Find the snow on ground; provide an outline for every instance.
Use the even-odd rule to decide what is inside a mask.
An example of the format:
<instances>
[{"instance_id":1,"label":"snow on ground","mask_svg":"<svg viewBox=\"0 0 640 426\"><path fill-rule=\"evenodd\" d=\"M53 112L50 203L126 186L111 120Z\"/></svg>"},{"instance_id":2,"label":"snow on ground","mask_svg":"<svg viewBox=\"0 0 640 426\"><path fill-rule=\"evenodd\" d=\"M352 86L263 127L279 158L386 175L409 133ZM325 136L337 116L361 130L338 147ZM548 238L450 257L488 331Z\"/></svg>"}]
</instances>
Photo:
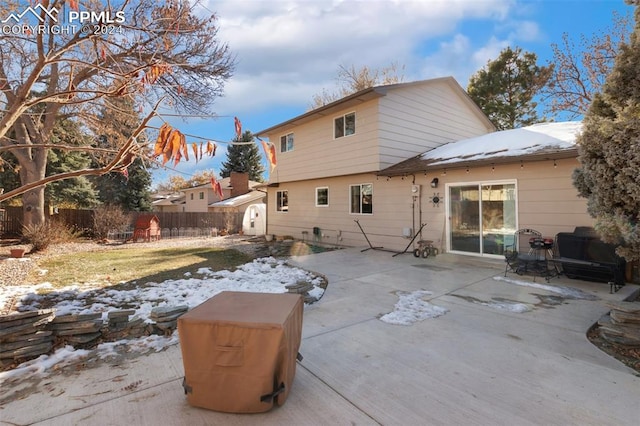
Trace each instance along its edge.
<instances>
[{"instance_id":1,"label":"snow on ground","mask_svg":"<svg viewBox=\"0 0 640 426\"><path fill-rule=\"evenodd\" d=\"M560 286L556 286L541 284L524 280L513 279L502 276L495 276L494 280L522 286L536 288L558 294L563 297L569 299L596 300L599 298L594 295L575 288Z\"/></svg>"},{"instance_id":2,"label":"snow on ground","mask_svg":"<svg viewBox=\"0 0 640 426\"><path fill-rule=\"evenodd\" d=\"M378 318L382 321L390 324L403 325L410 325L416 322L431 318L435 318L448 312L448 309L434 305L421 299L424 297L431 295L433 292L422 290L411 292L396 291L400 301L396 303L393 311Z\"/></svg>"},{"instance_id":3,"label":"snow on ground","mask_svg":"<svg viewBox=\"0 0 640 426\"><path fill-rule=\"evenodd\" d=\"M283 260L268 257L258 259L232 270L213 271L208 268L200 268L194 273L187 273L183 279L152 283L132 289L126 290L110 288L88 288L74 285L54 290L50 283L43 283L33 286L16 286L0 288L0 307L12 296L19 296L18 309L22 311L41 309L45 301L55 301L56 315L103 312L103 320L107 320L108 311L136 305L136 315L148 322L151 311L154 307L187 305L191 309L223 291L236 291L270 293L283 293L287 291L285 286L302 280L315 285L310 295L320 297L324 291L320 286L324 279L299 268L291 267Z\"/></svg>"},{"instance_id":4,"label":"snow on ground","mask_svg":"<svg viewBox=\"0 0 640 426\"><path fill-rule=\"evenodd\" d=\"M308 293L319 301L325 291L320 285L323 279L305 270L288 265L285 261L270 257L257 259L240 267L234 271L213 271L207 268L202 268L193 273L187 273L183 279L149 284L136 289L124 290L89 288L76 285L54 290L49 282L36 285L0 287L0 309L17 297L19 310L35 310L41 308L45 299L54 300L57 314L102 312L105 320L109 310L120 309L124 306L137 305L136 314L148 322L152 307L187 305L191 309L222 291L238 291L276 293L286 293L286 285L304 281L314 283L314 288ZM67 346L52 353L24 363L13 370L0 372L0 382L44 375L53 370L91 358L105 360L119 356L123 354L157 352L179 342L177 332L170 336L151 336L114 342L102 343L94 350L82 350ZM383 322L399 325L411 325L419 321L444 315L449 310L432 304L422 299L433 294L425 290L410 292L399 291L395 294L400 298L392 311L378 318ZM597 297L574 288L540 284L533 282L496 276L495 280L510 284L531 287L559 294L565 298L591 300ZM503 301L492 301L480 303L494 309L520 313L531 310L527 304Z\"/></svg>"},{"instance_id":5,"label":"snow on ground","mask_svg":"<svg viewBox=\"0 0 640 426\"><path fill-rule=\"evenodd\" d=\"M52 303L57 315L102 312L105 322L109 311L137 305L135 315L150 323L149 315L154 307L187 305L191 309L223 291L237 291L271 293L285 293L287 285L303 281L315 284L309 295L317 299L322 297L324 290L320 285L324 283L324 279L304 270L288 265L285 261L269 257L257 259L234 270L213 271L208 268L200 268L194 273L187 273L183 279L147 284L134 289L122 290L74 285L56 289L49 283L18 286L0 286L0 309L15 299L19 311L37 310ZM140 338L103 343L93 350L76 350L70 346L60 348L50 355L43 355L36 359L25 362L12 371L0 372L0 383L10 379L25 378L46 373L91 357L105 360L126 353L144 353L161 350L178 342L177 331L172 336L166 337L154 335Z\"/></svg>"}]
</instances>

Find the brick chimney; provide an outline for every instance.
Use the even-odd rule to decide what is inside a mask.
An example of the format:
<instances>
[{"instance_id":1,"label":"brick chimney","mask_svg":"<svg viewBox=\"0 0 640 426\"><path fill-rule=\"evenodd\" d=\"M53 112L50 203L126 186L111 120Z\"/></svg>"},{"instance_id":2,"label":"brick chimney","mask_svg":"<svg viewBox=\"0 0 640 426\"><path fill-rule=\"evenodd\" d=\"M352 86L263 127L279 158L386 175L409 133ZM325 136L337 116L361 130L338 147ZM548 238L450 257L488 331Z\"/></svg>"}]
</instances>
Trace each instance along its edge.
<instances>
[{"instance_id":1,"label":"brick chimney","mask_svg":"<svg viewBox=\"0 0 640 426\"><path fill-rule=\"evenodd\" d=\"M247 173L233 172L233 170L230 174L230 183L231 189L230 196L234 197L245 194L249 192L249 181Z\"/></svg>"}]
</instances>

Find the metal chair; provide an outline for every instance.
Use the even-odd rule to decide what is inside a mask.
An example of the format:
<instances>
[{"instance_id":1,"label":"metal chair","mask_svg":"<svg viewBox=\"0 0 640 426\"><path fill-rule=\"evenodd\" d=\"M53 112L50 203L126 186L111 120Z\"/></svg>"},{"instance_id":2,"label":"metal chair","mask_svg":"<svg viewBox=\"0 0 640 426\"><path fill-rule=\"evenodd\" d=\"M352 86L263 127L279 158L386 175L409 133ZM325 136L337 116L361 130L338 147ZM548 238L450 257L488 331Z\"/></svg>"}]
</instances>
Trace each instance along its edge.
<instances>
[{"instance_id":1,"label":"metal chair","mask_svg":"<svg viewBox=\"0 0 640 426\"><path fill-rule=\"evenodd\" d=\"M534 281L536 275L547 276L547 265L546 252L548 243L542 238L542 234L538 231L528 228L524 228L516 230L513 236L513 241L511 245L505 245L504 253L506 265L505 270L505 278L509 270L521 275L531 271L534 275Z\"/></svg>"}]
</instances>

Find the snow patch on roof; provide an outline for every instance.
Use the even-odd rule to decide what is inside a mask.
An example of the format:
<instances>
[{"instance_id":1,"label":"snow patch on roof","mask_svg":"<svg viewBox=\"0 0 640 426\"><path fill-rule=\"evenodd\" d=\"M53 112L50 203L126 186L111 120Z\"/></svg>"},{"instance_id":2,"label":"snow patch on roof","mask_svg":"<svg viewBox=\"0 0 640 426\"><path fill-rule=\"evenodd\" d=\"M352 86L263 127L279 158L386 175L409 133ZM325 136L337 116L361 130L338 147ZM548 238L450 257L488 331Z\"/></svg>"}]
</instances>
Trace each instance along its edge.
<instances>
[{"instance_id":1,"label":"snow patch on roof","mask_svg":"<svg viewBox=\"0 0 640 426\"><path fill-rule=\"evenodd\" d=\"M264 197L266 195L264 193L257 191L250 191L250 192L231 198L216 202L209 205L211 207L234 207L255 200L257 200Z\"/></svg>"},{"instance_id":2,"label":"snow patch on roof","mask_svg":"<svg viewBox=\"0 0 640 426\"><path fill-rule=\"evenodd\" d=\"M495 132L477 137L449 143L429 151L421 155L421 160L431 160L429 164L445 164L457 162L461 160L472 161L487 159L494 157L513 157L547 151L559 151L574 148L576 144L576 138L582 127L580 120L575 122L543 123L516 129Z\"/></svg>"}]
</instances>

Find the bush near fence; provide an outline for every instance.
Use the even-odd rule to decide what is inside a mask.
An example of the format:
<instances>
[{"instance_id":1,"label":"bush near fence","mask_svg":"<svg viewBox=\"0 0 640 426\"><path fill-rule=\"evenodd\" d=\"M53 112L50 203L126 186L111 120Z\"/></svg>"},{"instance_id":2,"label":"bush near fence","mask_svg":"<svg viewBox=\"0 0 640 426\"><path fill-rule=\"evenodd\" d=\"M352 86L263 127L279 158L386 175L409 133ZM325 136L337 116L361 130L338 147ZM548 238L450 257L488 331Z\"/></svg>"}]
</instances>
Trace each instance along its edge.
<instances>
[{"instance_id":1,"label":"bush near fence","mask_svg":"<svg viewBox=\"0 0 640 426\"><path fill-rule=\"evenodd\" d=\"M225 230L231 233L237 233L241 230L244 213L240 212L131 212L131 233L139 215L152 213L158 217L162 233L162 238L196 237L209 236ZM93 210L57 209L53 214L47 215L47 220L57 220L62 222L67 226L88 236L93 235ZM5 207L0 210L0 237L18 237L22 235L22 220L23 214L22 207ZM125 239L117 235L118 239Z\"/></svg>"}]
</instances>

